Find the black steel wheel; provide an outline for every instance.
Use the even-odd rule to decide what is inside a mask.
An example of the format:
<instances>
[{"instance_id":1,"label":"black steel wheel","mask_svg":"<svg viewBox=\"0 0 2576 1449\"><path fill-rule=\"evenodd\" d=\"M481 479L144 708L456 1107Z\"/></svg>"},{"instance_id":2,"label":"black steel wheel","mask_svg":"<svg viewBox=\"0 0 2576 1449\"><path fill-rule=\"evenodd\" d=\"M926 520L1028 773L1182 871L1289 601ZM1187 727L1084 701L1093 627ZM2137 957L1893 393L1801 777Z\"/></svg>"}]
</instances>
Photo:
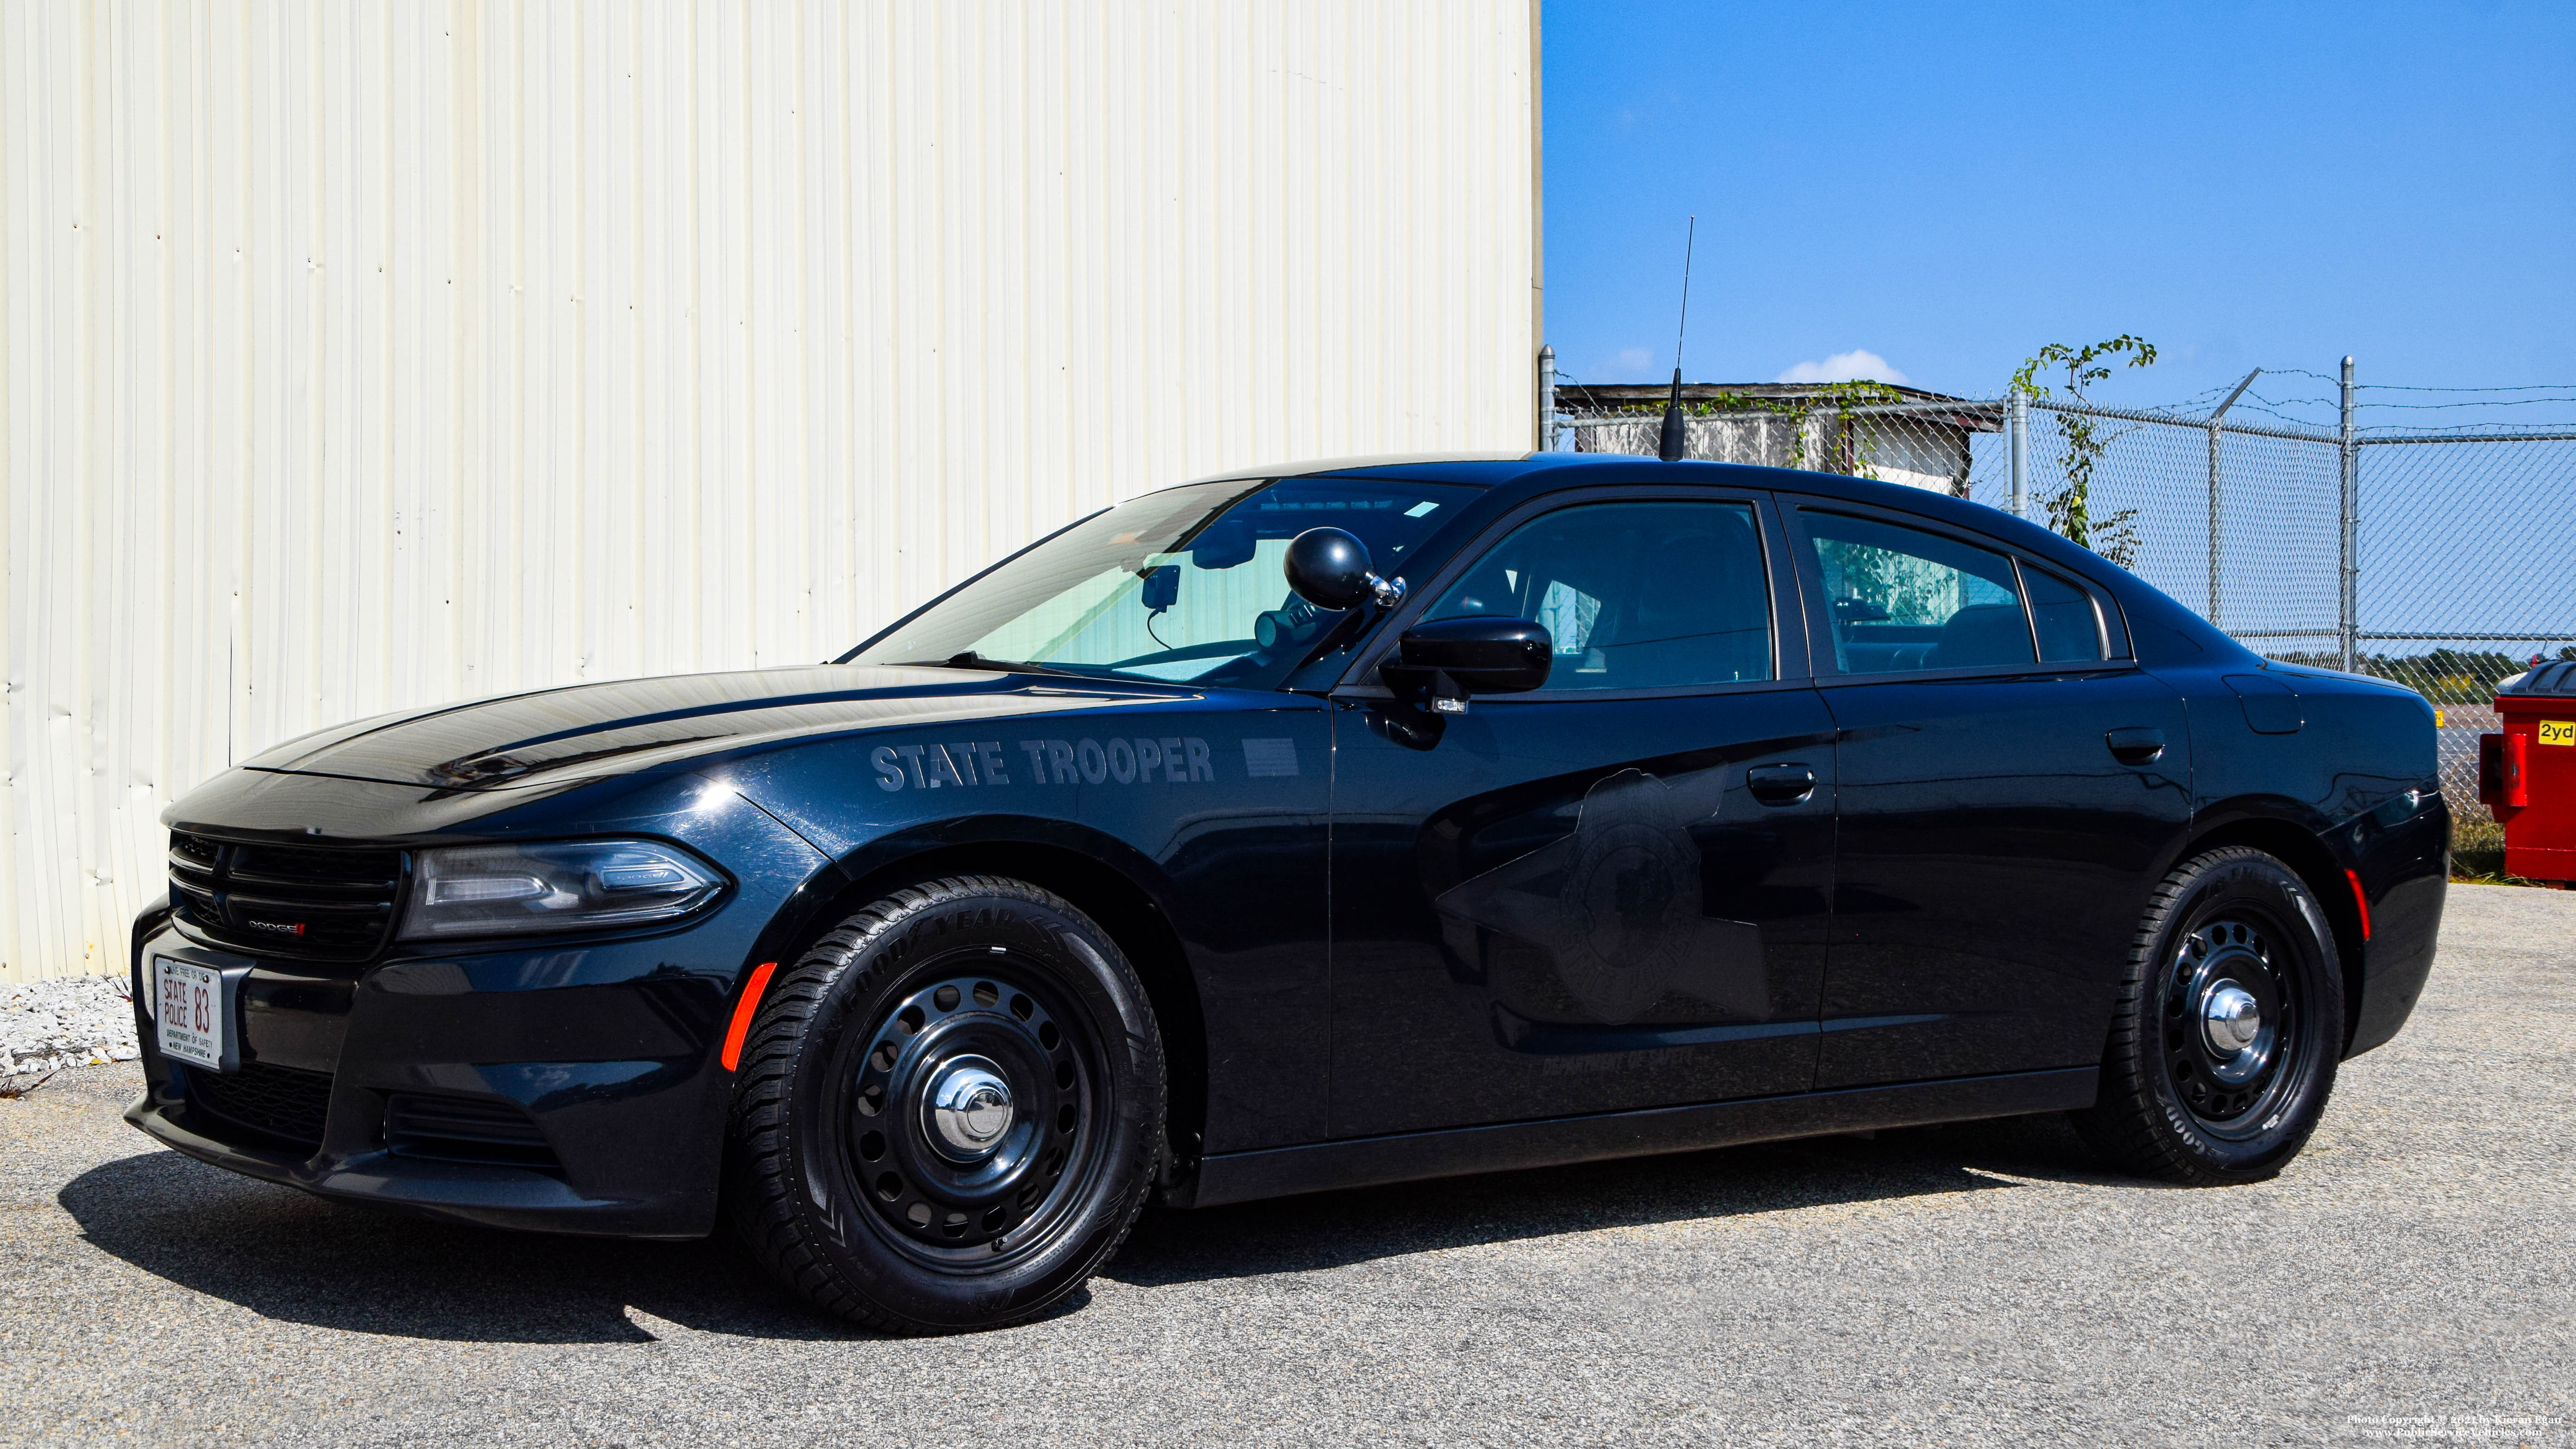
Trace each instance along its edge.
<instances>
[{"instance_id":1,"label":"black steel wheel","mask_svg":"<svg viewBox=\"0 0 2576 1449\"><path fill-rule=\"evenodd\" d=\"M2332 932L2305 882L2279 859L2249 848L2229 847L2202 854L2176 869L2155 891L2130 955L2106 1053L2100 1097L2075 1123L2100 1152L2133 1171L2197 1185L2219 1185L2269 1177L2300 1150L2321 1116L2341 1053L2343 1014L2340 967Z\"/></svg>"},{"instance_id":2,"label":"black steel wheel","mask_svg":"<svg viewBox=\"0 0 2576 1449\"><path fill-rule=\"evenodd\" d=\"M2282 1068L2298 1056L2303 1031L2293 974L2276 968L2273 957L2284 928L2240 902L2237 908L2190 931L2174 954L2163 984L2161 1045L2174 1089L2198 1125L2213 1136L2232 1140L2251 1136L2295 1075Z\"/></svg>"},{"instance_id":3,"label":"black steel wheel","mask_svg":"<svg viewBox=\"0 0 2576 1449\"><path fill-rule=\"evenodd\" d=\"M1026 882L967 876L903 889L842 922L772 985L749 1033L733 1108L727 1198L738 1232L780 1279L822 1308L895 1332L947 1332L1025 1320L1080 1285L1117 1247L1142 1207L1163 1132L1164 1082L1159 1037L1143 987L1116 944L1066 901Z\"/></svg>"}]
</instances>

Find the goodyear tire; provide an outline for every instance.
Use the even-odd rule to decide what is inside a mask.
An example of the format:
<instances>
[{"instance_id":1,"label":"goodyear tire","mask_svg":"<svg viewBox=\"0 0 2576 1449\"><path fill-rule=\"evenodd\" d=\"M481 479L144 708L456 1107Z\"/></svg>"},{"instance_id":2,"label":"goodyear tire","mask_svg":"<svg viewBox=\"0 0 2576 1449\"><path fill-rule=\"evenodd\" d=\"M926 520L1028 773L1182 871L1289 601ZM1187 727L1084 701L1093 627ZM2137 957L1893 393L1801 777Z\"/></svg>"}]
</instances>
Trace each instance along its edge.
<instances>
[{"instance_id":1,"label":"goodyear tire","mask_svg":"<svg viewBox=\"0 0 2576 1449\"><path fill-rule=\"evenodd\" d=\"M890 1333L943 1333L1001 1326L1031 1318L1080 1286L1120 1245L1145 1202L1164 1132L1165 1072L1157 1026L1140 980L1113 940L1067 901L1026 882L976 875L905 887L841 922L770 986L745 1043L729 1122L727 1212L750 1251L787 1286L818 1307Z\"/></svg>"},{"instance_id":2,"label":"goodyear tire","mask_svg":"<svg viewBox=\"0 0 2576 1449\"><path fill-rule=\"evenodd\" d=\"M2097 1105L2074 1116L2077 1127L2102 1156L2132 1172L2197 1186L2225 1185L2269 1178L2300 1151L2323 1114L2341 1053L2344 1018L2342 974L2332 933L2316 900L2295 872L2270 854L2229 846L2197 856L2172 872L2153 894L2131 952L2112 1024Z\"/></svg>"}]
</instances>

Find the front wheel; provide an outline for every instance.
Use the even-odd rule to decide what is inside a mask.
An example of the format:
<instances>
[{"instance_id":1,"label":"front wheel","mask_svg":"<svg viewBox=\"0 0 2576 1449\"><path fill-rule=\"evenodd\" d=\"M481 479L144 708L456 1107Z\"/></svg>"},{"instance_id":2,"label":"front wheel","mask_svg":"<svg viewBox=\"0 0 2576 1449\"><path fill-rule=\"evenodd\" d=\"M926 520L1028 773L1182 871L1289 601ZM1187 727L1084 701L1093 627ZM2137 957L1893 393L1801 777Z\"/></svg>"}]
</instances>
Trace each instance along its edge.
<instances>
[{"instance_id":1,"label":"front wheel","mask_svg":"<svg viewBox=\"0 0 2576 1449\"><path fill-rule=\"evenodd\" d=\"M1076 1288L1117 1248L1136 1218L1151 1182L1164 1127L1165 1081L1159 1034L1144 988L1116 943L1070 903L1025 881L965 876L902 889L841 922L772 985L749 1032L731 1114L727 1193L730 1216L746 1244L782 1282L819 1307L890 1332L939 1333L1000 1326L1031 1317Z\"/></svg>"},{"instance_id":2,"label":"front wheel","mask_svg":"<svg viewBox=\"0 0 2576 1449\"><path fill-rule=\"evenodd\" d=\"M2344 1012L2341 972L2332 932L2310 890L2286 864L2253 848L2227 847L2201 854L2176 869L2155 891L2133 946L2110 1033L2097 1105L2075 1115L2075 1125L2099 1152L2128 1171L2193 1185L2224 1185L2268 1178L2299 1152L2321 1117L2339 1062Z\"/></svg>"}]
</instances>

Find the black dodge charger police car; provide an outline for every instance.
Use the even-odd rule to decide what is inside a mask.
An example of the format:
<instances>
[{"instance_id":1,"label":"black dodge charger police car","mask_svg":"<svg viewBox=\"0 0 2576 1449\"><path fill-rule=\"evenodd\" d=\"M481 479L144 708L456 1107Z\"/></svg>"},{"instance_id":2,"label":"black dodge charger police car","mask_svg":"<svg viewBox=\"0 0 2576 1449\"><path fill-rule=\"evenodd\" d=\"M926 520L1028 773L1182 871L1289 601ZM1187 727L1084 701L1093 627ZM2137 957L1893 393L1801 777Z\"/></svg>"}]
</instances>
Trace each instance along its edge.
<instances>
[{"instance_id":1,"label":"black dodge charger police car","mask_svg":"<svg viewBox=\"0 0 2576 1449\"><path fill-rule=\"evenodd\" d=\"M1174 1206L1877 1127L2066 1109L2113 1162L2186 1184L2235 1184L2277 1172L2316 1127L2341 1061L2391 1038L2424 986L2445 891L2447 823L2426 702L2386 683L2264 661L2101 557L1987 507L1861 479L1712 464L1543 454L1514 460L1376 460L1194 481L1087 517L986 570L830 664L561 688L371 719L294 740L216 778L170 808L170 895L135 924L131 962L149 1085L128 1120L199 1160L317 1193L483 1224L651 1238L706 1235L722 1216L791 1288L826 1310L897 1331L949 1331L1025 1319L1085 1281L1157 1193Z\"/></svg>"}]
</instances>

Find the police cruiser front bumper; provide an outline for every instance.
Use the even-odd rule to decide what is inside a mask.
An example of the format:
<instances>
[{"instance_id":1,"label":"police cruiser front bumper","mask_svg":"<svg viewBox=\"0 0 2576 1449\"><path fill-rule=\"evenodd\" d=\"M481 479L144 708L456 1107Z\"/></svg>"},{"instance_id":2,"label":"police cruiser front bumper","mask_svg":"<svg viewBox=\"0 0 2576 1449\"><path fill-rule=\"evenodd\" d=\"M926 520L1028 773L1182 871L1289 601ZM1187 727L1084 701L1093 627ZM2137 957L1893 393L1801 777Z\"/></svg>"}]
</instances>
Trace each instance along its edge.
<instances>
[{"instance_id":1,"label":"police cruiser front bumper","mask_svg":"<svg viewBox=\"0 0 2576 1449\"><path fill-rule=\"evenodd\" d=\"M223 1168L314 1192L479 1224L620 1236L695 1237L713 1230L731 1072L722 1058L725 1031L753 964L777 957L810 910L842 883L828 859L745 800L682 780L663 789L684 807L634 806L613 819L567 818L563 836L642 835L682 843L731 877L726 891L693 915L652 928L465 940L362 943L335 959L213 938L158 906L136 922L129 962L146 1085L125 1118L168 1147ZM392 787L237 771L216 783L289 795L294 810L407 822ZM181 824L174 838L174 888L196 885L188 847L204 838L258 843L256 797L219 825ZM166 975L199 992L217 1031L162 1040L155 989ZM408 834L387 847L333 840L328 849L376 853L445 843L436 835Z\"/></svg>"},{"instance_id":2,"label":"police cruiser front bumper","mask_svg":"<svg viewBox=\"0 0 2576 1449\"><path fill-rule=\"evenodd\" d=\"M631 1236L688 1237L711 1231L729 1075L717 1058L734 984L724 975L673 969L674 958L693 954L672 936L392 962L340 979L301 963L256 960L204 948L164 926L136 943L134 991L147 1085L125 1118L169 1147L220 1167L334 1197L369 1201L487 1225ZM239 1033L234 1070L217 1071L164 1054L154 1018L154 961L163 958L213 969L230 988L222 1004Z\"/></svg>"}]
</instances>

